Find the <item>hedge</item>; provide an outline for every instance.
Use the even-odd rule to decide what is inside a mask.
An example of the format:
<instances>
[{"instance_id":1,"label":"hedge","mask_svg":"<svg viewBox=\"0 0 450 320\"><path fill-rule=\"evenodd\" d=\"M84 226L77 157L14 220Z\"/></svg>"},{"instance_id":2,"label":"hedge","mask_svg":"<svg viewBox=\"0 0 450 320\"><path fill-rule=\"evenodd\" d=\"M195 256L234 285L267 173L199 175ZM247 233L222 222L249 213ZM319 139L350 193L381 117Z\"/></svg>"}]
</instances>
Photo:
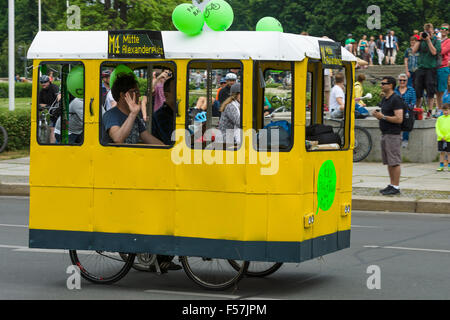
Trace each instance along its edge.
<instances>
[{"instance_id":1,"label":"hedge","mask_svg":"<svg viewBox=\"0 0 450 320\"><path fill-rule=\"evenodd\" d=\"M18 98L31 97L32 95L32 83L30 82L16 82L15 85L15 97ZM0 82L0 98L9 98L8 94L9 90L9 86L8 82Z\"/></svg>"},{"instance_id":2,"label":"hedge","mask_svg":"<svg viewBox=\"0 0 450 320\"><path fill-rule=\"evenodd\" d=\"M30 144L31 118L30 111L26 110L6 111L0 110L0 125L6 129L8 136L8 142L6 150L9 151L20 150L25 149L29 149Z\"/></svg>"}]
</instances>

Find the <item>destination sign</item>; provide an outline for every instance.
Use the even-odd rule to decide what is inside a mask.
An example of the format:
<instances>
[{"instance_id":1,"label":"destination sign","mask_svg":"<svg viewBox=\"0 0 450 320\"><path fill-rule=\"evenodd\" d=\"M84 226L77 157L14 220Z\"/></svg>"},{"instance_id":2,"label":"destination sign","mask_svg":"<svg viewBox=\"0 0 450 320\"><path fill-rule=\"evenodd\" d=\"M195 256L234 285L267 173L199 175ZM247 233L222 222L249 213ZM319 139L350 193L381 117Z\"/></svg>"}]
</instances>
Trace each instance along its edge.
<instances>
[{"instance_id":1,"label":"destination sign","mask_svg":"<svg viewBox=\"0 0 450 320\"><path fill-rule=\"evenodd\" d=\"M119 31L108 31L108 58L164 58L164 50L161 32L157 31L141 30L126 30L122 31L118 30Z\"/></svg>"},{"instance_id":2,"label":"destination sign","mask_svg":"<svg viewBox=\"0 0 450 320\"><path fill-rule=\"evenodd\" d=\"M319 45L321 56L323 67L324 68L334 68L341 67L342 65L342 61L341 46L339 42L323 41L319 40Z\"/></svg>"}]
</instances>

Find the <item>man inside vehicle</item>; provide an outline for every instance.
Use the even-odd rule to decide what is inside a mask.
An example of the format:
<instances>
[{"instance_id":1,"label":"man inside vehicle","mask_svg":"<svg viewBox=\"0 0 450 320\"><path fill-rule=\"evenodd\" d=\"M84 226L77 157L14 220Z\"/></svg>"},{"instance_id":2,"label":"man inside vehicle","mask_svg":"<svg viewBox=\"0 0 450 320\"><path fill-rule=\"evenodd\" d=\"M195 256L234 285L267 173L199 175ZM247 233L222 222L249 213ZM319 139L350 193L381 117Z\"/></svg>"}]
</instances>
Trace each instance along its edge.
<instances>
[{"instance_id":1,"label":"man inside vehicle","mask_svg":"<svg viewBox=\"0 0 450 320\"><path fill-rule=\"evenodd\" d=\"M112 87L112 94L115 101L117 101L117 107L109 110L103 115L102 122L102 144L115 143L137 144L140 140L146 144L163 145L163 142L156 138L147 131L144 120L138 116L141 109L141 105L139 101L140 94L137 81L132 74L119 74Z\"/></svg>"}]
</instances>

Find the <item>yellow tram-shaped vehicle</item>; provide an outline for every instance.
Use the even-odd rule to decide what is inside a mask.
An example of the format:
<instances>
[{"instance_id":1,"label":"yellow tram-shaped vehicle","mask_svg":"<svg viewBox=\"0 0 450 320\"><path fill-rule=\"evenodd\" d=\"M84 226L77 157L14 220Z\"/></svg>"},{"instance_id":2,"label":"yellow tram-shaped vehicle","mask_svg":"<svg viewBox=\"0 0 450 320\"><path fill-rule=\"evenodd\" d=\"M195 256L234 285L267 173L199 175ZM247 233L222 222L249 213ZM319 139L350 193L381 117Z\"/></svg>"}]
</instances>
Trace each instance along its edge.
<instances>
[{"instance_id":1,"label":"yellow tram-shaped vehicle","mask_svg":"<svg viewBox=\"0 0 450 320\"><path fill-rule=\"evenodd\" d=\"M34 60L31 144L29 245L33 248L69 249L74 260L91 281L115 281L128 271L137 254L145 253L182 257L183 266L194 280L202 278L189 259L199 256L202 263L223 259L233 262L237 273L208 287L222 289L236 282L248 268L248 263L265 262L279 265L286 262L301 262L349 247L350 243L352 162L354 110L352 91L356 58L331 40L277 32L205 32L195 37L188 37L179 32L125 31L38 32L29 50L28 58ZM147 102L142 102L148 132L158 137L164 144L120 143L104 140L103 119L106 112L107 90L104 79L120 65L132 71ZM224 150L210 150L200 134L200 142L190 136L198 125L190 112L199 106L200 97L205 97L206 129L216 128L219 120L213 108L221 105L217 89L230 73L235 74L240 87L240 142ZM328 100L330 70L344 75L346 82L342 140L337 144L320 144L311 137L311 129L323 126ZM77 250L91 251L103 257L103 252L118 252L126 267L120 267L117 278L95 274L80 262L83 255ZM262 148L256 140L275 120L288 125L286 142ZM44 101L48 89L39 78L53 71L53 83L60 87L60 114L52 115L50 103ZM70 73L75 67L82 69L82 90L76 94L70 91ZM158 109L167 111L166 132L158 132ZM264 106L266 100L282 106L283 112L266 113ZM158 78L165 69L171 78L160 84Z\"/></svg>"}]
</instances>

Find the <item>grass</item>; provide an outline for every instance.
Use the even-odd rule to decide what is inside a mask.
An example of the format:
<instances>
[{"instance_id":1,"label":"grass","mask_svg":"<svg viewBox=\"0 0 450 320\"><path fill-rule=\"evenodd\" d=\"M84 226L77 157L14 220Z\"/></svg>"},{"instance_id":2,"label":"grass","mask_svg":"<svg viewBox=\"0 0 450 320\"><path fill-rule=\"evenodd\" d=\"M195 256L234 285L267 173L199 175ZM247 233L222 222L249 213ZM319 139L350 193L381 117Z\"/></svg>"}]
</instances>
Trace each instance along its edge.
<instances>
[{"instance_id":1,"label":"grass","mask_svg":"<svg viewBox=\"0 0 450 320\"><path fill-rule=\"evenodd\" d=\"M12 159L28 157L30 155L30 151L27 149L22 149L24 150L9 151L5 151L1 153L0 154L0 161L3 160L8 160Z\"/></svg>"},{"instance_id":2,"label":"grass","mask_svg":"<svg viewBox=\"0 0 450 320\"><path fill-rule=\"evenodd\" d=\"M30 110L31 108L31 97L27 97L29 98L15 98L15 110L20 110L18 109L25 110ZM9 99L7 98L0 98L0 111L8 111L9 109Z\"/></svg>"}]
</instances>

